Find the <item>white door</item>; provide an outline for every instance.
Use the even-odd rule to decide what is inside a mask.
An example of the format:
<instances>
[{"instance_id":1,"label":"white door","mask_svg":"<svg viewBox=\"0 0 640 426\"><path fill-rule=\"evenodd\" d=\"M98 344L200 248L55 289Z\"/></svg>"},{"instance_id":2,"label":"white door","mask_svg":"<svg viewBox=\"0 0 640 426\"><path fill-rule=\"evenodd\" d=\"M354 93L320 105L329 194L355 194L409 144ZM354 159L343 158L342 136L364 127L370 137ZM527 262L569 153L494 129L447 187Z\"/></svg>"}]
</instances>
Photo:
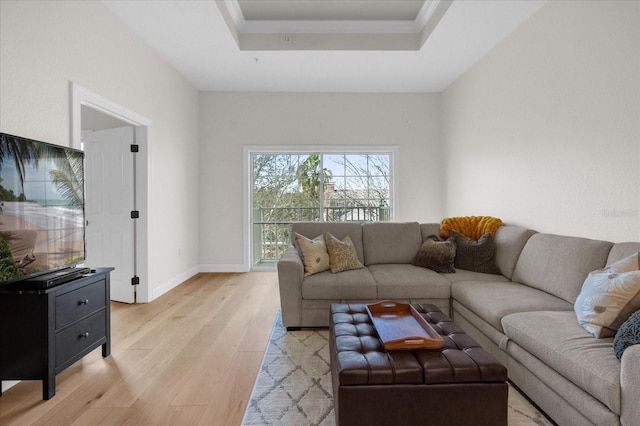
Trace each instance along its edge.
<instances>
[{"instance_id":1,"label":"white door","mask_svg":"<svg viewBox=\"0 0 640 426\"><path fill-rule=\"evenodd\" d=\"M135 303L135 287L130 283L135 271L134 235L135 230L131 212L134 208L134 159L131 150L134 128L129 126L120 128L90 132L83 132L83 138L85 157L85 182L86 192L85 196L86 234L86 265L92 267L115 267L111 275L111 300L129 303Z\"/></svg>"}]
</instances>

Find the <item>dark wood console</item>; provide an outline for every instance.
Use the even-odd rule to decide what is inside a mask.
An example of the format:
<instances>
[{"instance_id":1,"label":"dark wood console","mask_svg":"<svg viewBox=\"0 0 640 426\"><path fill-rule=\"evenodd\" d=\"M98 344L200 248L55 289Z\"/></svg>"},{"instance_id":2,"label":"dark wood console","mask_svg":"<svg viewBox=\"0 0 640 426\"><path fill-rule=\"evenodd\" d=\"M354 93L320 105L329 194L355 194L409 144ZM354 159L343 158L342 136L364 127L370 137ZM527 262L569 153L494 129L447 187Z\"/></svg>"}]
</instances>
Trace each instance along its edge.
<instances>
[{"instance_id":1,"label":"dark wood console","mask_svg":"<svg viewBox=\"0 0 640 426\"><path fill-rule=\"evenodd\" d=\"M43 380L43 399L47 400L55 395L55 376L98 347L102 345L102 357L110 356L110 273L114 268L98 268L72 281L49 288L36 290L0 289L0 385L2 380Z\"/></svg>"}]
</instances>

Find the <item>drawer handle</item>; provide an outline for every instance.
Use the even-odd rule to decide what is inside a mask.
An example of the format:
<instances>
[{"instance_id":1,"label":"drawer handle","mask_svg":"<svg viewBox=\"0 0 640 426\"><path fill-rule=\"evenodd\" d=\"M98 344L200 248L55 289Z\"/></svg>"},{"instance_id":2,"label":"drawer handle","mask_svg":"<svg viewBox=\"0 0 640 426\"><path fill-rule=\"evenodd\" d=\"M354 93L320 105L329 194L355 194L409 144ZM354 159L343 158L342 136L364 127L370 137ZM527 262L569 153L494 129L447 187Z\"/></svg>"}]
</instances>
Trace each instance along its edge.
<instances>
[{"instance_id":1,"label":"drawer handle","mask_svg":"<svg viewBox=\"0 0 640 426\"><path fill-rule=\"evenodd\" d=\"M79 337L80 338L85 338L85 339L89 337L89 332L84 332L86 333L82 333Z\"/></svg>"},{"instance_id":2,"label":"drawer handle","mask_svg":"<svg viewBox=\"0 0 640 426\"><path fill-rule=\"evenodd\" d=\"M88 299L86 299L78 301L78 305L88 305L89 301Z\"/></svg>"}]
</instances>

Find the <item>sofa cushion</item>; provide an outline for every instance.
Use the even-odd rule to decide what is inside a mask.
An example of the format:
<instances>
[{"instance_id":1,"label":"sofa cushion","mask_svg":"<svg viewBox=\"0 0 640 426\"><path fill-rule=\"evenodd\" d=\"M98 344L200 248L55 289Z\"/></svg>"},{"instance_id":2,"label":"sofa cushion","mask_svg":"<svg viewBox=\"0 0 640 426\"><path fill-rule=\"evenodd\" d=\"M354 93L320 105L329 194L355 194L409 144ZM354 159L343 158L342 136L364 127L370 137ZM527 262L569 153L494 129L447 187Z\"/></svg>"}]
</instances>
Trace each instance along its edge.
<instances>
[{"instance_id":1,"label":"sofa cushion","mask_svg":"<svg viewBox=\"0 0 640 426\"><path fill-rule=\"evenodd\" d=\"M457 269L455 274L444 274L442 275L451 282L470 281L495 281L510 282L509 279L502 275L491 274L476 272L461 269Z\"/></svg>"},{"instance_id":2,"label":"sofa cushion","mask_svg":"<svg viewBox=\"0 0 640 426\"><path fill-rule=\"evenodd\" d=\"M493 238L489 233L485 234L477 240L472 239L456 232L451 230L450 235L454 238L456 246L456 254L454 262L456 269L461 269L485 273L502 275L500 271L495 263L494 256L495 251L494 247Z\"/></svg>"},{"instance_id":3,"label":"sofa cushion","mask_svg":"<svg viewBox=\"0 0 640 426\"><path fill-rule=\"evenodd\" d=\"M424 241L428 236L435 235L440 235L440 224L438 223L422 223L420 225L422 240Z\"/></svg>"},{"instance_id":4,"label":"sofa cushion","mask_svg":"<svg viewBox=\"0 0 640 426\"><path fill-rule=\"evenodd\" d=\"M359 223L341 222L298 222L292 224L292 242L295 246L295 233L298 233L308 238L313 238L320 234L326 235L326 231L330 233L340 240L348 235L352 241L359 259L361 263L364 263L364 258L362 242L362 227Z\"/></svg>"},{"instance_id":5,"label":"sofa cushion","mask_svg":"<svg viewBox=\"0 0 640 426\"><path fill-rule=\"evenodd\" d=\"M416 222L399 223L385 222L379 222L377 223L370 223L362 225L362 237L363 241L365 265L382 264L391 264L398 263L409 264L417 253L422 243L422 239L420 225Z\"/></svg>"},{"instance_id":6,"label":"sofa cushion","mask_svg":"<svg viewBox=\"0 0 640 426\"><path fill-rule=\"evenodd\" d=\"M603 269L591 272L583 284L582 289L576 300L574 307L580 325L596 337L612 337L621 324L634 312L640 308L640 276L639 253L635 253L607 266Z\"/></svg>"},{"instance_id":7,"label":"sofa cushion","mask_svg":"<svg viewBox=\"0 0 640 426\"><path fill-rule=\"evenodd\" d=\"M346 271L336 274L327 271L309 276L304 279L302 283L302 299L329 299L346 300L350 299L363 300L375 300L377 295L376 283L373 277L367 268Z\"/></svg>"},{"instance_id":8,"label":"sofa cushion","mask_svg":"<svg viewBox=\"0 0 640 426\"><path fill-rule=\"evenodd\" d=\"M522 251L516 265L512 279L554 295L561 298L570 303L574 303L589 272L600 268L604 266L613 243L576 237L554 235L550 234L536 233L529 238Z\"/></svg>"},{"instance_id":9,"label":"sofa cushion","mask_svg":"<svg viewBox=\"0 0 640 426\"><path fill-rule=\"evenodd\" d=\"M603 403L616 413L620 414L620 364L612 350L612 338L596 339L579 325L573 312L560 312L541 311L533 312L514 313L503 318L502 325L507 337L576 385Z\"/></svg>"},{"instance_id":10,"label":"sofa cushion","mask_svg":"<svg viewBox=\"0 0 640 426\"><path fill-rule=\"evenodd\" d=\"M499 281L487 281L480 283L472 281L465 281L452 283L452 297L472 312L485 320L498 330L502 331L501 319L507 315L517 312L548 310L569 311L573 312L573 307L570 303L542 291L518 283Z\"/></svg>"},{"instance_id":11,"label":"sofa cushion","mask_svg":"<svg viewBox=\"0 0 640 426\"><path fill-rule=\"evenodd\" d=\"M504 225L497 229L494 237L495 255L495 261L502 274L511 280L518 259L523 248L527 241L536 231L516 226Z\"/></svg>"},{"instance_id":12,"label":"sofa cushion","mask_svg":"<svg viewBox=\"0 0 640 426\"><path fill-rule=\"evenodd\" d=\"M367 266L377 284L377 298L382 300L387 299L431 299L435 298L448 299L451 294L449 281L441 275L431 270L407 264L380 264Z\"/></svg>"},{"instance_id":13,"label":"sofa cushion","mask_svg":"<svg viewBox=\"0 0 640 426\"><path fill-rule=\"evenodd\" d=\"M341 240L339 240L328 232L327 232L326 237L327 249L329 257L329 265L332 273L336 273L356 269L360 269L364 267L359 260L352 241L348 235Z\"/></svg>"},{"instance_id":14,"label":"sofa cushion","mask_svg":"<svg viewBox=\"0 0 640 426\"><path fill-rule=\"evenodd\" d=\"M614 244L610 251L606 264L610 264L627 257L631 255L640 251L640 242L625 242Z\"/></svg>"},{"instance_id":15,"label":"sofa cushion","mask_svg":"<svg viewBox=\"0 0 640 426\"><path fill-rule=\"evenodd\" d=\"M302 253L302 258L305 271L305 277L319 272L325 271L329 269L329 257L324 236L321 234L314 238L310 239L300 234L296 234L296 241Z\"/></svg>"},{"instance_id":16,"label":"sofa cushion","mask_svg":"<svg viewBox=\"0 0 640 426\"><path fill-rule=\"evenodd\" d=\"M411 263L416 266L427 268L440 273L455 273L454 262L456 251L456 247L454 239L450 238L445 241L441 241L435 234L426 238L423 242L418 252Z\"/></svg>"}]
</instances>

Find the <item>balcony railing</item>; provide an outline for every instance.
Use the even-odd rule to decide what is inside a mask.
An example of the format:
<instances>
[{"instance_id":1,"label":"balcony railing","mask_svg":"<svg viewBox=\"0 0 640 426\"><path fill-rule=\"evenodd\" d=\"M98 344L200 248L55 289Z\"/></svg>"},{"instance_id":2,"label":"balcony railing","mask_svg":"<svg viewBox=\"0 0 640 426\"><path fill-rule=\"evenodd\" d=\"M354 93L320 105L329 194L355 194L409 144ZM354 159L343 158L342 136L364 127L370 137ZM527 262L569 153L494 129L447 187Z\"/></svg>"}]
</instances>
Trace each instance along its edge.
<instances>
[{"instance_id":1,"label":"balcony railing","mask_svg":"<svg viewBox=\"0 0 640 426\"><path fill-rule=\"evenodd\" d=\"M313 207L254 208L253 237L253 258L254 264L266 264L275 263L282 255L291 243L291 224L296 222L311 221L342 222L355 222L359 223L376 222L382 222L391 220L391 212L388 206L371 207L367 206L363 207L326 207L322 209Z\"/></svg>"}]
</instances>

